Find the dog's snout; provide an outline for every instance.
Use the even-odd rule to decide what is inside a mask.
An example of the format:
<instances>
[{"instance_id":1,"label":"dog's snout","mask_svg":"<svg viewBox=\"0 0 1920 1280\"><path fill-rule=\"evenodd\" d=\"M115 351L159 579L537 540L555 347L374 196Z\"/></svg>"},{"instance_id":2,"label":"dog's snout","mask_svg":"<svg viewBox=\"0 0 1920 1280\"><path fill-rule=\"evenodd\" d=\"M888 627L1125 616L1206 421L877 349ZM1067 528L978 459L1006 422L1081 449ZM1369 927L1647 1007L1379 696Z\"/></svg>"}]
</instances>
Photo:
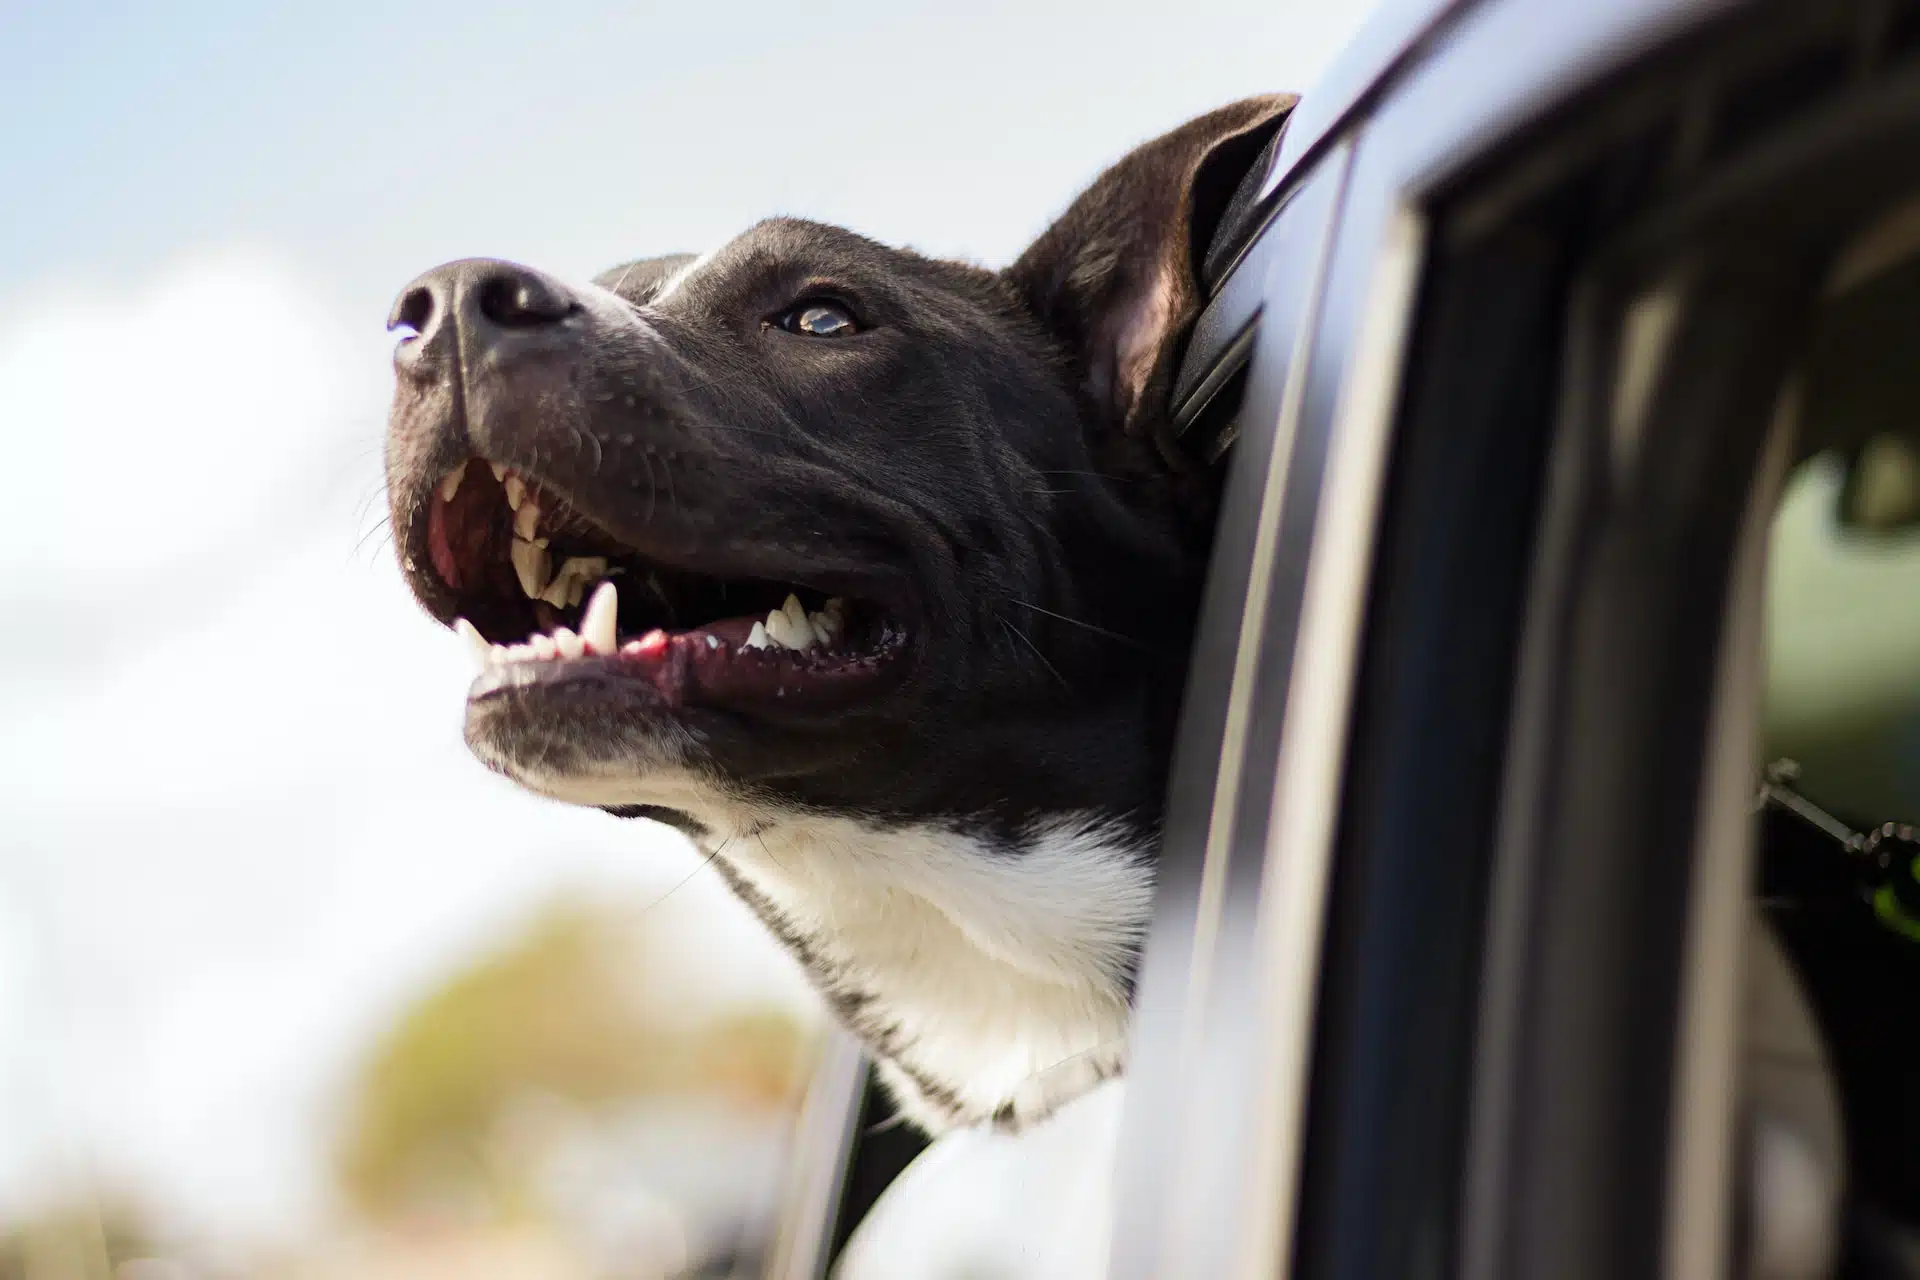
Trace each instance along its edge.
<instances>
[{"instance_id":1,"label":"dog's snout","mask_svg":"<svg viewBox=\"0 0 1920 1280\"><path fill-rule=\"evenodd\" d=\"M432 340L444 329L458 329L459 341L471 348L485 348L509 341L511 335L521 335L558 324L578 309L578 302L565 286L541 273L513 263L484 259L471 259L449 263L422 274L402 289L388 316L388 329L409 328L418 340L403 344L397 358L405 366L440 345Z\"/></svg>"},{"instance_id":2,"label":"dog's snout","mask_svg":"<svg viewBox=\"0 0 1920 1280\"><path fill-rule=\"evenodd\" d=\"M476 287L478 310L485 319L502 328L516 329L538 327L564 319L576 306L571 296L554 281L535 272L508 264L498 264L497 269L482 276Z\"/></svg>"},{"instance_id":3,"label":"dog's snout","mask_svg":"<svg viewBox=\"0 0 1920 1280\"><path fill-rule=\"evenodd\" d=\"M396 300L389 314L386 327L390 331L403 327L413 330L415 334L426 334L435 326L442 310L441 294L430 282L434 272L406 287Z\"/></svg>"}]
</instances>

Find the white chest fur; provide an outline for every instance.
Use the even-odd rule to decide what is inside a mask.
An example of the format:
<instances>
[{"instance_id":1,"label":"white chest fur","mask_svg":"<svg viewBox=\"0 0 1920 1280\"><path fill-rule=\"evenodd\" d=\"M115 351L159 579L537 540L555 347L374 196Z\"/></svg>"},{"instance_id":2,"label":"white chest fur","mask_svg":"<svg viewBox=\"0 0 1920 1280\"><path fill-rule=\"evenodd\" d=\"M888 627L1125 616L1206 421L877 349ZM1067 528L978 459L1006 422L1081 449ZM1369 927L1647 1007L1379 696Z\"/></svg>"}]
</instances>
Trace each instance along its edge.
<instances>
[{"instance_id":1,"label":"white chest fur","mask_svg":"<svg viewBox=\"0 0 1920 1280\"><path fill-rule=\"evenodd\" d=\"M841 1015L880 1057L882 1073L914 1120L935 1131L993 1119L1010 1128L1032 1121L1118 1072L1124 1060L1128 1009L1127 976L1151 907L1152 871L1146 838L1124 823L1095 815L1064 813L1033 825L1012 840L997 841L935 824L887 825L788 809L731 795L724 786L690 771L655 767L642 774L518 778L533 789L576 804L656 804L686 813L706 829L698 842L767 925L799 958Z\"/></svg>"},{"instance_id":2,"label":"white chest fur","mask_svg":"<svg viewBox=\"0 0 1920 1280\"><path fill-rule=\"evenodd\" d=\"M935 1129L997 1117L1013 1125L1036 1119L1117 1071L1123 1059L1128 1010L1126 976L1150 909L1151 871L1139 838L1114 824L1077 816L1049 820L1009 848L932 826L874 828L843 818L804 816L713 839L709 850L729 865L748 898L796 949L853 1026L893 1065L887 1073L922 1122Z\"/></svg>"}]
</instances>

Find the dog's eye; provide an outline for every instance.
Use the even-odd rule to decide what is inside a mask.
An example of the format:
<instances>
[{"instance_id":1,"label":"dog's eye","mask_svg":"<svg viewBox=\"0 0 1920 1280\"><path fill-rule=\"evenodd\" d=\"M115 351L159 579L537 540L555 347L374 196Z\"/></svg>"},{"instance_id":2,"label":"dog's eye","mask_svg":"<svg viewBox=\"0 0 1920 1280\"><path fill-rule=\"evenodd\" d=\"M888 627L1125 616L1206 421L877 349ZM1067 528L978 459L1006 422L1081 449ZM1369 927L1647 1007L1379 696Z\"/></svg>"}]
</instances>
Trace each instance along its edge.
<instances>
[{"instance_id":1,"label":"dog's eye","mask_svg":"<svg viewBox=\"0 0 1920 1280\"><path fill-rule=\"evenodd\" d=\"M799 304L781 316L778 322L781 328L793 333L818 337L845 337L860 331L858 323L846 308L835 302L815 300Z\"/></svg>"}]
</instances>

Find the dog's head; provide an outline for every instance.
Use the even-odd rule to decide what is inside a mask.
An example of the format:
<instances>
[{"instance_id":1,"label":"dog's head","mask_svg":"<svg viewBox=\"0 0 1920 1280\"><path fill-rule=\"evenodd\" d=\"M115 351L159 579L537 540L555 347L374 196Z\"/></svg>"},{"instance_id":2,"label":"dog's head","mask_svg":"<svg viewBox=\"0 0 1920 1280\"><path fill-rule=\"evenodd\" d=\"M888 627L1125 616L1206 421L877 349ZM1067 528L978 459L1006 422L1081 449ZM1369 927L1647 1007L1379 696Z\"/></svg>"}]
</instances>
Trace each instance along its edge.
<instances>
[{"instance_id":1,"label":"dog's head","mask_svg":"<svg viewBox=\"0 0 1920 1280\"><path fill-rule=\"evenodd\" d=\"M578 288L504 261L464 260L429 271L401 292L391 323L411 331L399 345L387 460L394 528L408 583L434 617L476 628L488 661L468 697L466 737L485 763L537 790L577 802L699 821L700 796L724 793L879 817L990 816L1016 822L1058 809L1155 810L1159 785L1145 726L1177 697L1206 553L1214 477L1178 466L1160 441L1175 358L1198 305L1195 254L1234 180L1293 100L1269 97L1219 110L1137 150L1097 181L1011 268L997 273L885 247L846 230L787 218L763 222L711 253L629 262Z\"/></svg>"}]
</instances>

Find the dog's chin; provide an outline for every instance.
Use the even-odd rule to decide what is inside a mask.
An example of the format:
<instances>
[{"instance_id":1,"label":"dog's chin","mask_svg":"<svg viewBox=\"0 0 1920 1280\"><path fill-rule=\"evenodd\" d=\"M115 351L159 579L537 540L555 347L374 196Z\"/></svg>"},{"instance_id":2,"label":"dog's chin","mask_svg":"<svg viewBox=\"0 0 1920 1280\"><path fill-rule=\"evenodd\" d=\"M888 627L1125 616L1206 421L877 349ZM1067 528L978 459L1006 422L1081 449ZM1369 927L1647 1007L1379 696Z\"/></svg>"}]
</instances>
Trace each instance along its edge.
<instances>
[{"instance_id":1,"label":"dog's chin","mask_svg":"<svg viewBox=\"0 0 1920 1280\"><path fill-rule=\"evenodd\" d=\"M729 706L689 700L693 678L683 671L667 680L659 663L642 663L621 655L520 663L487 668L470 688L466 709L465 740L480 762L531 790L568 803L604 807L644 806L696 813L722 793L743 794L780 786L780 781L844 766L866 738L863 727L896 716L903 653L864 662L800 661L777 654L755 660L737 682L725 670L707 673L709 696L725 696ZM699 644L699 652L725 654Z\"/></svg>"}]
</instances>

